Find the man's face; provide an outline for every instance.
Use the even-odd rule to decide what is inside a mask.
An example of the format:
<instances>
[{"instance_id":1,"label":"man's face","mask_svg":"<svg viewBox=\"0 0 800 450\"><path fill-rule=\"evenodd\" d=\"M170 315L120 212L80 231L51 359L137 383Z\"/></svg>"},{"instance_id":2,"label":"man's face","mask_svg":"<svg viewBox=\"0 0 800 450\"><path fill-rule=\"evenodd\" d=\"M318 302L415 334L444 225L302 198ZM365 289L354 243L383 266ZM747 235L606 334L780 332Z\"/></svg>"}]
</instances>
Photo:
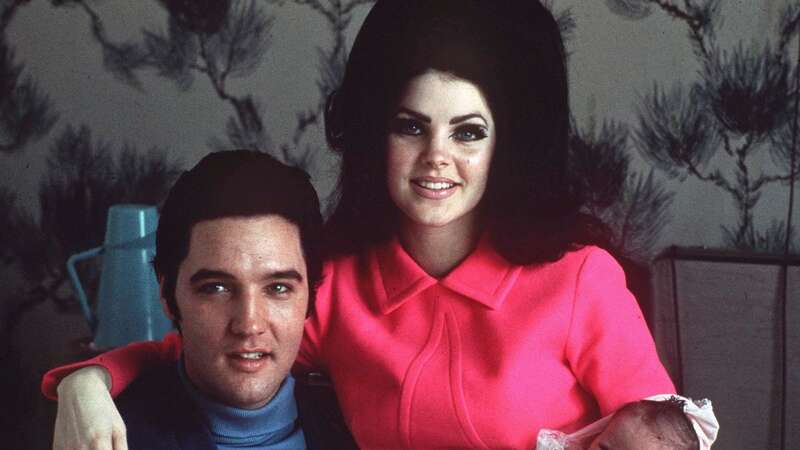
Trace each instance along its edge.
<instances>
[{"instance_id":1,"label":"man's face","mask_svg":"<svg viewBox=\"0 0 800 450\"><path fill-rule=\"evenodd\" d=\"M295 359L301 340L309 293L306 264L302 251L298 227L276 214L244 218L236 217L210 220L197 223L192 228L188 254L179 266L175 294L181 320L185 366L188 377L197 388L218 401L231 406L251 409L263 406L272 398L287 375Z\"/></svg>"}]
</instances>

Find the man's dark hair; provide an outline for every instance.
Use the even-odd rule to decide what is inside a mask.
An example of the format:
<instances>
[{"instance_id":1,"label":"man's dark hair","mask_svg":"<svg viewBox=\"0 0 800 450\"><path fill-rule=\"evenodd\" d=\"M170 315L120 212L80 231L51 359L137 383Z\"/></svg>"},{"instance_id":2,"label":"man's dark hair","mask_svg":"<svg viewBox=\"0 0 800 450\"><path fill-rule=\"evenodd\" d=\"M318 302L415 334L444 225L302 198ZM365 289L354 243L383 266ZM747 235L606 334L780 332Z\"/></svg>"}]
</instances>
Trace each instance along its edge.
<instances>
[{"instance_id":1,"label":"man's dark hair","mask_svg":"<svg viewBox=\"0 0 800 450\"><path fill-rule=\"evenodd\" d=\"M156 254L153 262L156 273L164 282L163 295L179 329L180 313L174 296L179 265L188 254L192 227L199 222L228 217L249 217L265 215L277 215L296 225L299 230L301 245L307 267L309 294L309 311L312 307L317 285L321 279L322 265L320 249L322 222L317 195L305 171L284 165L267 154L248 150L237 150L211 153L205 157L194 167L180 176L170 191L161 211L156 237Z\"/></svg>"},{"instance_id":2,"label":"man's dark hair","mask_svg":"<svg viewBox=\"0 0 800 450\"><path fill-rule=\"evenodd\" d=\"M602 243L605 231L598 221L580 213L585 199L568 159L569 106L565 53L559 27L551 12L535 0L379 0L369 13L352 47L341 86L329 97L325 117L326 136L331 147L342 154L342 169L337 192L339 200L326 228L326 245L333 254L357 252L395 235L399 212L391 200L386 185L386 141L389 120L407 83L413 78L432 69L476 84L486 98L496 125L496 143L486 191L480 205L485 226L496 249L513 264L528 264L557 260L564 252L586 243Z\"/></svg>"}]
</instances>

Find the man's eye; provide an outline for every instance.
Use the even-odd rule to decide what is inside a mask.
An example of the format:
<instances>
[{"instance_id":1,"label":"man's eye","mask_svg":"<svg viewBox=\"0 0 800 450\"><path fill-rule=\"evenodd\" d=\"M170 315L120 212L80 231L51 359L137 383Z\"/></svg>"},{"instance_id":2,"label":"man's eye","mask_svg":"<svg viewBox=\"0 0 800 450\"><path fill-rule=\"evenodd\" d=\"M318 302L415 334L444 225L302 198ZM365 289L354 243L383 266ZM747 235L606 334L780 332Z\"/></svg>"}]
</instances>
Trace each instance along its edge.
<instances>
[{"instance_id":1,"label":"man's eye","mask_svg":"<svg viewBox=\"0 0 800 450\"><path fill-rule=\"evenodd\" d=\"M424 130L422 125L417 120L406 118L395 118L391 124L391 130L393 133L406 135L413 136L417 136L423 134Z\"/></svg>"},{"instance_id":2,"label":"man's eye","mask_svg":"<svg viewBox=\"0 0 800 450\"><path fill-rule=\"evenodd\" d=\"M453 136L456 140L467 142L480 140L486 138L488 134L487 130L483 126L475 124L470 125L464 125L457 128L453 134Z\"/></svg>"},{"instance_id":3,"label":"man's eye","mask_svg":"<svg viewBox=\"0 0 800 450\"><path fill-rule=\"evenodd\" d=\"M198 289L198 291L203 294L212 294L223 293L228 292L228 288L224 284L220 283L208 283L201 285Z\"/></svg>"},{"instance_id":4,"label":"man's eye","mask_svg":"<svg viewBox=\"0 0 800 450\"><path fill-rule=\"evenodd\" d=\"M286 284L282 283L273 283L266 288L268 292L273 295L285 295L291 292L291 287Z\"/></svg>"}]
</instances>

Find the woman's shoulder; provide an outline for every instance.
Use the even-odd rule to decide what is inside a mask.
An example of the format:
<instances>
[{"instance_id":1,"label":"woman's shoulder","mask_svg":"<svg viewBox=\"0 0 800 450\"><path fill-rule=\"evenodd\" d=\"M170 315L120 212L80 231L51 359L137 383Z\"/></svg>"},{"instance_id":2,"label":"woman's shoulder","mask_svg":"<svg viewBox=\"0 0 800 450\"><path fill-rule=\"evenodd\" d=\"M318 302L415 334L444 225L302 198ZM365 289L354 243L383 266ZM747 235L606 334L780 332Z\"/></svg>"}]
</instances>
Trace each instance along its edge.
<instances>
[{"instance_id":1,"label":"woman's shoulder","mask_svg":"<svg viewBox=\"0 0 800 450\"><path fill-rule=\"evenodd\" d=\"M600 247L593 245L584 245L567 251L556 261L547 264L558 268L562 270L571 268L577 270L607 267L619 267L617 260L606 250Z\"/></svg>"},{"instance_id":2,"label":"woman's shoulder","mask_svg":"<svg viewBox=\"0 0 800 450\"><path fill-rule=\"evenodd\" d=\"M545 280L550 286L577 286L587 283L611 283L615 285L620 283L624 284L625 274L620 264L611 253L601 247L590 245L586 245L566 252L557 260L550 262L524 266L520 274L520 281L525 280L537 283Z\"/></svg>"},{"instance_id":3,"label":"woman's shoulder","mask_svg":"<svg viewBox=\"0 0 800 450\"><path fill-rule=\"evenodd\" d=\"M375 270L375 265L368 254L350 254L341 254L330 257L324 261L323 268L323 275L320 287L323 292L334 290L339 291L344 287L363 286L368 280L373 278L373 273Z\"/></svg>"},{"instance_id":4,"label":"woman's shoulder","mask_svg":"<svg viewBox=\"0 0 800 450\"><path fill-rule=\"evenodd\" d=\"M360 255L356 253L344 253L340 254L334 255L325 260L323 266L323 275L331 275L338 272L354 270L363 260L365 255Z\"/></svg>"}]
</instances>

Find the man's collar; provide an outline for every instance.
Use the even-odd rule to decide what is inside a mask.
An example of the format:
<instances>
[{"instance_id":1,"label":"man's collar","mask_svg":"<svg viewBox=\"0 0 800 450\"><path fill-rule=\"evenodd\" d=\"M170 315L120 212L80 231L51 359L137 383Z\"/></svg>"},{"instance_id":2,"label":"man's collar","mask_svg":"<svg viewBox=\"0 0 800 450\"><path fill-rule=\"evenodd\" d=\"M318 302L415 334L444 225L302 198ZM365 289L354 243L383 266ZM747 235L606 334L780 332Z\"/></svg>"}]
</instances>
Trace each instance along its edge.
<instances>
[{"instance_id":1,"label":"man's collar","mask_svg":"<svg viewBox=\"0 0 800 450\"><path fill-rule=\"evenodd\" d=\"M412 297L437 284L493 310L501 306L523 267L511 265L493 249L487 236L484 235L473 252L451 272L442 279L437 279L427 274L408 254L396 238L373 248L370 254L370 268L376 276L375 293L379 310L384 314L391 313Z\"/></svg>"},{"instance_id":2,"label":"man's collar","mask_svg":"<svg viewBox=\"0 0 800 450\"><path fill-rule=\"evenodd\" d=\"M248 436L258 436L263 441L280 441L287 438L295 432L298 414L294 394L295 381L289 374L270 401L261 408L250 410L227 406L212 399L198 390L188 378L183 366L183 356L178 363L179 374L183 385L192 399L206 418L212 436L217 443L225 442L229 443L246 440Z\"/></svg>"}]
</instances>

